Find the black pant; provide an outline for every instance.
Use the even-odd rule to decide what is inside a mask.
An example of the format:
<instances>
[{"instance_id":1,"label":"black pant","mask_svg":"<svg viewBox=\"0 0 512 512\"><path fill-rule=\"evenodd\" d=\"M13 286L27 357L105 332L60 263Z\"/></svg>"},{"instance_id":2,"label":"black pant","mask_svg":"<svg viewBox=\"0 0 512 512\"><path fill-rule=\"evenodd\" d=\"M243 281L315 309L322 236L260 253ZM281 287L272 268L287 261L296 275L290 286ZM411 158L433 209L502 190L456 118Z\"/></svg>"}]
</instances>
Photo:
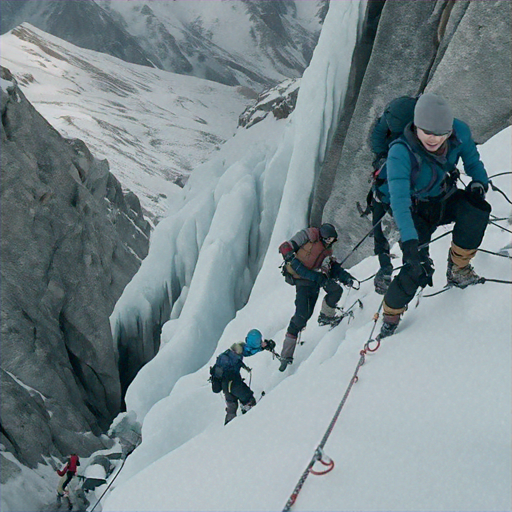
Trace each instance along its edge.
<instances>
[{"instance_id":1,"label":"black pant","mask_svg":"<svg viewBox=\"0 0 512 512\"><path fill-rule=\"evenodd\" d=\"M438 226L455 222L452 238L454 244L461 248L469 250L477 249L481 244L489 218L491 207L485 200L474 201L465 191L459 189L445 201L433 202L420 202L412 209L412 216L419 240L419 245L429 243L433 234ZM404 265L389 287L384 299L386 304L393 309L400 309L406 306L414 296L419 285L419 276L415 275L410 265ZM429 245L420 250L420 259L425 262L429 256Z\"/></svg>"},{"instance_id":2,"label":"black pant","mask_svg":"<svg viewBox=\"0 0 512 512\"><path fill-rule=\"evenodd\" d=\"M296 279L296 296L295 303L296 309L294 314L290 321L287 332L292 335L297 336L300 331L306 327L308 321L312 315L319 295L320 287L311 281L304 279ZM329 280L324 288L326 292L325 300L328 306L335 308L340 299L343 291L340 285L333 280Z\"/></svg>"},{"instance_id":3,"label":"black pant","mask_svg":"<svg viewBox=\"0 0 512 512\"><path fill-rule=\"evenodd\" d=\"M254 396L253 392L249 387L242 379L240 375L238 375L231 379L224 379L222 383L222 387L226 403L226 412L225 425L236 416L236 412L238 408L238 400L243 405L247 404L252 400L254 400Z\"/></svg>"},{"instance_id":4,"label":"black pant","mask_svg":"<svg viewBox=\"0 0 512 512\"><path fill-rule=\"evenodd\" d=\"M374 227L373 231L374 245L374 254L378 256L380 267L385 268L392 269L390 254L390 246L388 241L383 232L381 220L390 209L391 207L373 199L372 206L372 224Z\"/></svg>"}]
</instances>

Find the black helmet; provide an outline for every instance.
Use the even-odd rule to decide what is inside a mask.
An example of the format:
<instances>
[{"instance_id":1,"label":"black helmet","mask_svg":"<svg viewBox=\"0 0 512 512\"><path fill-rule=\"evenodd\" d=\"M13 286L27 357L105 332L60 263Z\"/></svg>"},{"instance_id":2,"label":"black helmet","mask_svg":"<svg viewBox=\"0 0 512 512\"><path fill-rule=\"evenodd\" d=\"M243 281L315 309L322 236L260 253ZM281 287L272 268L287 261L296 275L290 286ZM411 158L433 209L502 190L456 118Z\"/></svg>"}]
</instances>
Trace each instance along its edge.
<instances>
[{"instance_id":1,"label":"black helmet","mask_svg":"<svg viewBox=\"0 0 512 512\"><path fill-rule=\"evenodd\" d=\"M336 239L339 237L335 228L332 224L328 223L324 223L320 228L320 235L322 239L327 239L325 238L333 237Z\"/></svg>"}]
</instances>

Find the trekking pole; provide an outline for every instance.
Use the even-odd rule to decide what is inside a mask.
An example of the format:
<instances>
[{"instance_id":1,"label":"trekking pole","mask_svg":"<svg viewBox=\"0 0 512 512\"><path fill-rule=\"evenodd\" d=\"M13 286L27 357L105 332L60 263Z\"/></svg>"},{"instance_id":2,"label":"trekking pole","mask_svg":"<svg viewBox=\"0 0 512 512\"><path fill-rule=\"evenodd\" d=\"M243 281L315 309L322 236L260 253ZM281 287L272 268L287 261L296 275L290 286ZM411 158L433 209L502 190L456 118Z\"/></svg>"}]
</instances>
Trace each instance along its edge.
<instances>
[{"instance_id":1,"label":"trekking pole","mask_svg":"<svg viewBox=\"0 0 512 512\"><path fill-rule=\"evenodd\" d=\"M489 224L493 224L492 225L497 227L507 232L512 233L512 231L511 230L500 225L495 222L496 221L489 220Z\"/></svg>"},{"instance_id":2,"label":"trekking pole","mask_svg":"<svg viewBox=\"0 0 512 512\"><path fill-rule=\"evenodd\" d=\"M505 258L512 259L512 256L506 254L502 254L494 252L479 248L477 252L481 252L497 256Z\"/></svg>"},{"instance_id":3,"label":"trekking pole","mask_svg":"<svg viewBox=\"0 0 512 512\"><path fill-rule=\"evenodd\" d=\"M444 237L452 233L453 231L453 229L452 229L435 238L430 241L420 245L418 248L420 250L426 247Z\"/></svg>"},{"instance_id":4,"label":"trekking pole","mask_svg":"<svg viewBox=\"0 0 512 512\"><path fill-rule=\"evenodd\" d=\"M512 284L512 281L507 280L503 280L488 278L481 278L483 279L483 283L488 282L492 282L506 284Z\"/></svg>"},{"instance_id":5,"label":"trekking pole","mask_svg":"<svg viewBox=\"0 0 512 512\"><path fill-rule=\"evenodd\" d=\"M489 180L489 184L490 184L492 190L500 193L510 205L512 202L503 191L493 184L492 181Z\"/></svg>"},{"instance_id":6,"label":"trekking pole","mask_svg":"<svg viewBox=\"0 0 512 512\"><path fill-rule=\"evenodd\" d=\"M508 172L503 172L496 174L493 175L488 177L489 181L491 179L499 176L512 174L512 171L506 171Z\"/></svg>"},{"instance_id":7,"label":"trekking pole","mask_svg":"<svg viewBox=\"0 0 512 512\"><path fill-rule=\"evenodd\" d=\"M492 214L490 214L490 218L491 216L493 221L494 220L495 222L504 221L510 221L510 218L508 217L502 217L500 218Z\"/></svg>"},{"instance_id":8,"label":"trekking pole","mask_svg":"<svg viewBox=\"0 0 512 512\"><path fill-rule=\"evenodd\" d=\"M357 250L360 246L371 234L377 226L381 223L385 216L384 216L376 223L375 223L365 236L359 241L356 245L340 263L341 267L345 261Z\"/></svg>"}]
</instances>

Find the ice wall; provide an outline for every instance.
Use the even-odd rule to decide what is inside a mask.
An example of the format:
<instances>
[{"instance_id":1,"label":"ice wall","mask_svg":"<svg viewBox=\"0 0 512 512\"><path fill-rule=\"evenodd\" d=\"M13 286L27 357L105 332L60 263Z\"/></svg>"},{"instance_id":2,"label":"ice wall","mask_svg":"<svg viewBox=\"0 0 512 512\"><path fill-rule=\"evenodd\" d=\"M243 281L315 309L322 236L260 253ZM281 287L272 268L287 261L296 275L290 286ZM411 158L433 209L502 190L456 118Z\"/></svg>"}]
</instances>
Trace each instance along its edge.
<instances>
[{"instance_id":1,"label":"ice wall","mask_svg":"<svg viewBox=\"0 0 512 512\"><path fill-rule=\"evenodd\" d=\"M122 350L138 350L149 360L156 349L154 329L170 311L170 320L163 325L159 354L141 369L126 393L127 409L134 410L141 420L155 403L168 395L179 378L200 368L211 358L226 326L248 301L256 279L258 289L265 289L279 277L277 247L282 241L306 225L316 175L335 127L347 85L352 55L366 2L332 2L310 66L304 74L295 112L287 122L267 119L248 130L240 130L221 150L215 158L195 171L179 198L174 198L174 212L158 226L154 233L149 255L119 301L111 318L114 337ZM228 334L242 340L245 327ZM273 315L262 306L262 314ZM124 343L123 336L130 341L131 346Z\"/></svg>"}]
</instances>

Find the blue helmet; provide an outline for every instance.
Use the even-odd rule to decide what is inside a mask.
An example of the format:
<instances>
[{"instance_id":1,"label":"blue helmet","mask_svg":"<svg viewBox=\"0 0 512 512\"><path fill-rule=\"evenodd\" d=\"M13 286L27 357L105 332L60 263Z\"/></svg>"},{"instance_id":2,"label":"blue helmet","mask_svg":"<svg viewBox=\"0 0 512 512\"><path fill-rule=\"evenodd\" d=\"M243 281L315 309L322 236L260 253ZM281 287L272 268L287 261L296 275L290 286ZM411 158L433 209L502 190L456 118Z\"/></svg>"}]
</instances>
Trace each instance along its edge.
<instances>
[{"instance_id":1,"label":"blue helmet","mask_svg":"<svg viewBox=\"0 0 512 512\"><path fill-rule=\"evenodd\" d=\"M263 339L262 334L259 330L255 329L251 329L248 333L245 340L247 347L251 348L252 349L260 348L262 339Z\"/></svg>"}]
</instances>

